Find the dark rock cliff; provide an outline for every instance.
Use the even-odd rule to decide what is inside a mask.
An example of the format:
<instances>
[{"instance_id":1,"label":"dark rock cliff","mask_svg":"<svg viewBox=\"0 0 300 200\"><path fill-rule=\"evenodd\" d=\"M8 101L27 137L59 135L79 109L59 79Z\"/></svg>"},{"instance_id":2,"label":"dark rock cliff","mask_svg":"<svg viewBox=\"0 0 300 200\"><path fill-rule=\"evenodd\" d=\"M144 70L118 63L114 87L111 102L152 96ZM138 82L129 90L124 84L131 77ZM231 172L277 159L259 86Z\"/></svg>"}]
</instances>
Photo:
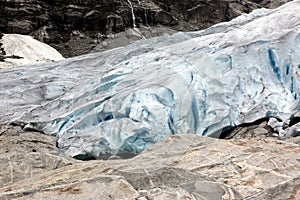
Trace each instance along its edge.
<instances>
[{"instance_id":1,"label":"dark rock cliff","mask_svg":"<svg viewBox=\"0 0 300 200\"><path fill-rule=\"evenodd\" d=\"M0 30L4 33L16 33L33 35L37 39L49 44L59 50L64 56L68 57L90 52L93 48L106 39L108 34L119 33L133 27L135 22L136 28L143 27L154 29L158 26L168 27L169 29L177 31L186 31L197 30L205 28L222 21L227 21L244 12L249 12L254 9L262 6L269 7L275 7L289 0L254 0L250 1L246 0L174 0L101 0L59 0L55 1L45 0L0 0ZM161 35L164 31L154 31L146 37ZM135 20L133 20L132 9L135 16Z\"/></svg>"}]
</instances>

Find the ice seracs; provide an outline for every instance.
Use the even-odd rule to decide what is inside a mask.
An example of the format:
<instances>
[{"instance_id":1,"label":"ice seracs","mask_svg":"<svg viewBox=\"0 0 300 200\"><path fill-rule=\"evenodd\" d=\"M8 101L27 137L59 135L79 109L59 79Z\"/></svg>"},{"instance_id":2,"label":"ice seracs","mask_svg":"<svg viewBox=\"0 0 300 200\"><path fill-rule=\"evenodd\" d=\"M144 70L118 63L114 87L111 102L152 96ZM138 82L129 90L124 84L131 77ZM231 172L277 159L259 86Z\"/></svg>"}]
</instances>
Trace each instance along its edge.
<instances>
[{"instance_id":1,"label":"ice seracs","mask_svg":"<svg viewBox=\"0 0 300 200\"><path fill-rule=\"evenodd\" d=\"M97 157L107 153L113 154L124 151L138 153L168 135L184 133L192 133L215 137L219 137L223 129L265 118L276 118L285 122L299 115L300 35L300 1L296 0L273 10L265 10L255 11L226 23L222 23L202 31L189 33L182 33L139 41L131 45L100 53L90 54L48 64L32 65L0 71L0 97L2 101L0 108L1 114L0 123L12 122L22 124L28 129L35 129L48 134L57 135L60 149L71 156L84 157Z\"/></svg>"}]
</instances>

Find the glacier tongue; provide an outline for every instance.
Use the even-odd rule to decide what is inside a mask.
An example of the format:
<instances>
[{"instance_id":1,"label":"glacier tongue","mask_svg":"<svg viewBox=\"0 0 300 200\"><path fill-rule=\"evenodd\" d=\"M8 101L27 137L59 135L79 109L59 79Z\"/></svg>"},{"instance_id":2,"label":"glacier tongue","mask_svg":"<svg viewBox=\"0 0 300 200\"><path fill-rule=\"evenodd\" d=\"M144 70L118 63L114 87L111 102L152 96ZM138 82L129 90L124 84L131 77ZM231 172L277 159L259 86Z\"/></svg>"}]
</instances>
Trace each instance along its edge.
<instances>
[{"instance_id":1,"label":"glacier tongue","mask_svg":"<svg viewBox=\"0 0 300 200\"><path fill-rule=\"evenodd\" d=\"M275 117L285 121L298 115L299 106L298 102L299 90L300 56L300 1L296 0L273 10L257 10L247 15L243 15L229 22L219 24L202 31L190 33L182 33L140 41L128 46L115 49L100 53L91 54L46 64L29 65L0 71L0 123L14 122L26 125L25 128L38 130L48 134L57 135L59 148L69 155L78 157L91 156L97 157L106 153L113 154L124 151L138 153L168 135L183 133L193 133L215 137L219 137L223 128L231 127L244 123L249 123L261 118Z\"/></svg>"}]
</instances>

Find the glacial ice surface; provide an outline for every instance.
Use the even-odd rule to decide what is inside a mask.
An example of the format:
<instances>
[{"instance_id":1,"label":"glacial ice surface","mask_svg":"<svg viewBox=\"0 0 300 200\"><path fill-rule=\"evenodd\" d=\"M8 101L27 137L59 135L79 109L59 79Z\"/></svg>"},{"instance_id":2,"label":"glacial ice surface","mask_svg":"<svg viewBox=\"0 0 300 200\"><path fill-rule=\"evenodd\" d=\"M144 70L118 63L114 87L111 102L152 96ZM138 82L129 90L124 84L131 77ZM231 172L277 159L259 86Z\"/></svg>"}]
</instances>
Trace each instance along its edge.
<instances>
[{"instance_id":1,"label":"glacial ice surface","mask_svg":"<svg viewBox=\"0 0 300 200\"><path fill-rule=\"evenodd\" d=\"M0 71L0 123L12 122L25 125L25 129L33 129L59 137L58 146L64 152L72 156L99 156L106 153L114 154L124 151L138 153L168 135L184 133L192 133L215 137L219 137L222 129L264 118L275 117L284 121L299 116L300 30L300 1L296 0L273 10L261 9L241 16L229 22L218 24L203 31L182 33L139 41L131 45L99 53L89 54L51 63L28 65Z\"/></svg>"}]
</instances>

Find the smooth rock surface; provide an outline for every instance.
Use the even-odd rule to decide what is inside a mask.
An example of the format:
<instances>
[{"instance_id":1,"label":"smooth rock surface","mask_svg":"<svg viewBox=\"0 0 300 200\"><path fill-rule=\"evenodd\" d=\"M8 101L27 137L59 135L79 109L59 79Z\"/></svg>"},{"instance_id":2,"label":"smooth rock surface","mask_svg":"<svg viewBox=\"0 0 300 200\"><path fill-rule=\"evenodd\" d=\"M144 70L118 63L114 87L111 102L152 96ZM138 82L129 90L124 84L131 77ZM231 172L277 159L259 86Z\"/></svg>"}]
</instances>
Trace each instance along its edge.
<instances>
[{"instance_id":1,"label":"smooth rock surface","mask_svg":"<svg viewBox=\"0 0 300 200\"><path fill-rule=\"evenodd\" d=\"M74 160L62 154L60 154L58 149L56 146L56 138L51 136L44 135L40 133L34 132L25 132L19 127L8 126L1 125L0 128L0 187L17 182L21 180L33 177L40 173L52 170L71 164Z\"/></svg>"},{"instance_id":2,"label":"smooth rock surface","mask_svg":"<svg viewBox=\"0 0 300 200\"><path fill-rule=\"evenodd\" d=\"M300 156L300 145L292 143L269 139L256 139L220 140L189 134L183 134L169 137L156 144L151 148L131 159L123 160L116 160L75 162L71 165L64 166L60 168L42 173L31 178L27 178L22 181L0 188L0 199L7 199L93 199L97 198L106 199L152 199L156 200L181 199L272 199L276 200L289 199L297 199L299 194ZM8 172L8 169L0 169Z\"/></svg>"},{"instance_id":3,"label":"smooth rock surface","mask_svg":"<svg viewBox=\"0 0 300 200\"><path fill-rule=\"evenodd\" d=\"M275 139L258 139L254 138L250 139L228 140L221 140L190 135L177 135L168 138L155 145L141 154L131 160L136 164L136 168L147 168L147 166L171 166L177 168L183 168L195 172L206 175L216 181L227 184L233 188L244 197L251 196L273 186L287 182L300 176L300 163L298 158L300 147L298 144L289 143ZM119 170L124 170L128 169L129 165L121 164Z\"/></svg>"}]
</instances>

